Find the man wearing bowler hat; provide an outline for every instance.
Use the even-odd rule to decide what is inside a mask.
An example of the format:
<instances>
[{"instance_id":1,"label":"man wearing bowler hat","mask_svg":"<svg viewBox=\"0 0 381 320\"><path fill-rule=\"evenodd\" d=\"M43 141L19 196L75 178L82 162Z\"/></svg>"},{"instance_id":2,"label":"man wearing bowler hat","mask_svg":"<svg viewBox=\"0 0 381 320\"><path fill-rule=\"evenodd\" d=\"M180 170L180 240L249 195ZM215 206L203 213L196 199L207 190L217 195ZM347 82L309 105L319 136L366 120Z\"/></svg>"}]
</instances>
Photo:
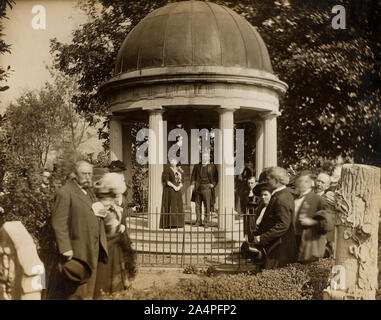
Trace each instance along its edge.
<instances>
[{"instance_id":1,"label":"man wearing bowler hat","mask_svg":"<svg viewBox=\"0 0 381 320\"><path fill-rule=\"evenodd\" d=\"M96 216L92 210L92 205L96 199L91 189L92 181L93 168L91 164L85 161L76 162L73 178L66 183L62 188L58 190L55 204L51 220L55 234L59 252L58 265L55 273L53 273L48 290L48 299L89 299L93 298L98 261L107 262L107 243L103 219Z\"/></svg>"}]
</instances>

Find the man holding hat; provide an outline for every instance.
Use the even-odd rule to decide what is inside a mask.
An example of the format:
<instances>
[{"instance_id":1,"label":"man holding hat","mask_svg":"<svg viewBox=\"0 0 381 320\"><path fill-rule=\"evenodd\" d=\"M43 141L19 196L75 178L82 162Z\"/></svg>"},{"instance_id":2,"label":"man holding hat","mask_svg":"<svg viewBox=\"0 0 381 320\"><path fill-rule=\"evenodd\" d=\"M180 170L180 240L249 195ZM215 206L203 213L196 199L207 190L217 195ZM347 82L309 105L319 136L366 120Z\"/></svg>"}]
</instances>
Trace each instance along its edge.
<instances>
[{"instance_id":1,"label":"man holding hat","mask_svg":"<svg viewBox=\"0 0 381 320\"><path fill-rule=\"evenodd\" d=\"M52 216L52 224L55 234L59 252L58 267L56 271L52 276L47 294L49 299L89 299L93 298L98 261L107 262L107 242L103 219L96 216L92 210L92 205L96 199L91 189L93 169L92 165L85 161L76 162L73 178L66 183L62 188L58 190L55 204Z\"/></svg>"}]
</instances>

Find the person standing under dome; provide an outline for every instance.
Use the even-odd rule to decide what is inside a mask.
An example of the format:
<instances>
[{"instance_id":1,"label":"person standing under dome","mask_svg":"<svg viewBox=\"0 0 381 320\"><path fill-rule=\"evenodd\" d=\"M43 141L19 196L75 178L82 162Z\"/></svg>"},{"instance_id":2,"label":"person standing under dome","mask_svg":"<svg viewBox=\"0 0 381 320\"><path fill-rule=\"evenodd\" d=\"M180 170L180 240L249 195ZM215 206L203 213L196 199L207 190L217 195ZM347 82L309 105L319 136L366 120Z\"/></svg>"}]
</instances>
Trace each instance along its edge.
<instances>
[{"instance_id":1,"label":"person standing under dome","mask_svg":"<svg viewBox=\"0 0 381 320\"><path fill-rule=\"evenodd\" d=\"M162 203L159 227L163 229L168 228L180 228L184 227L184 215L182 195L181 189L183 188L181 168L177 166L177 159L170 159L170 166L164 169L162 176L162 181L164 185L162 199Z\"/></svg>"}]
</instances>

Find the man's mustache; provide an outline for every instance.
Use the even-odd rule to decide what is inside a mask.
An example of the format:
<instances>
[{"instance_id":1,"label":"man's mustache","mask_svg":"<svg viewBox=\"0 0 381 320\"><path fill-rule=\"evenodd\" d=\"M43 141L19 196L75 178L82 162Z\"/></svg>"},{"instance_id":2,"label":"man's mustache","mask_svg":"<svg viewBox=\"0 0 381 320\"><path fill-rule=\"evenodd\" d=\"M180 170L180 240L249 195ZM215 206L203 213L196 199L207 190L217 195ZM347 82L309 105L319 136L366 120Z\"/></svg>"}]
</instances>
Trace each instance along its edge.
<instances>
[{"instance_id":1,"label":"man's mustache","mask_svg":"<svg viewBox=\"0 0 381 320\"><path fill-rule=\"evenodd\" d=\"M79 184L82 186L92 186L92 181L87 179L83 179L79 181Z\"/></svg>"}]
</instances>

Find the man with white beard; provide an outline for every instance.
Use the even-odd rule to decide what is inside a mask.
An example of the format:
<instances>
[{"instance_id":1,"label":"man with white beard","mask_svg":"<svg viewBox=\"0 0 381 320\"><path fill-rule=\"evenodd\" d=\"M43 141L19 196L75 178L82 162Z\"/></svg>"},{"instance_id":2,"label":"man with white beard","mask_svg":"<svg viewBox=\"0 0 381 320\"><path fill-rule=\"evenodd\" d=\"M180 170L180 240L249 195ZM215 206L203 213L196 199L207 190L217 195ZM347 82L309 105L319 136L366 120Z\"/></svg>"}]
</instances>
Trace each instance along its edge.
<instances>
[{"instance_id":1,"label":"man with white beard","mask_svg":"<svg viewBox=\"0 0 381 320\"><path fill-rule=\"evenodd\" d=\"M315 193L320 196L323 196L328 190L330 186L331 182L331 178L327 173L323 172L320 172L315 181Z\"/></svg>"}]
</instances>

